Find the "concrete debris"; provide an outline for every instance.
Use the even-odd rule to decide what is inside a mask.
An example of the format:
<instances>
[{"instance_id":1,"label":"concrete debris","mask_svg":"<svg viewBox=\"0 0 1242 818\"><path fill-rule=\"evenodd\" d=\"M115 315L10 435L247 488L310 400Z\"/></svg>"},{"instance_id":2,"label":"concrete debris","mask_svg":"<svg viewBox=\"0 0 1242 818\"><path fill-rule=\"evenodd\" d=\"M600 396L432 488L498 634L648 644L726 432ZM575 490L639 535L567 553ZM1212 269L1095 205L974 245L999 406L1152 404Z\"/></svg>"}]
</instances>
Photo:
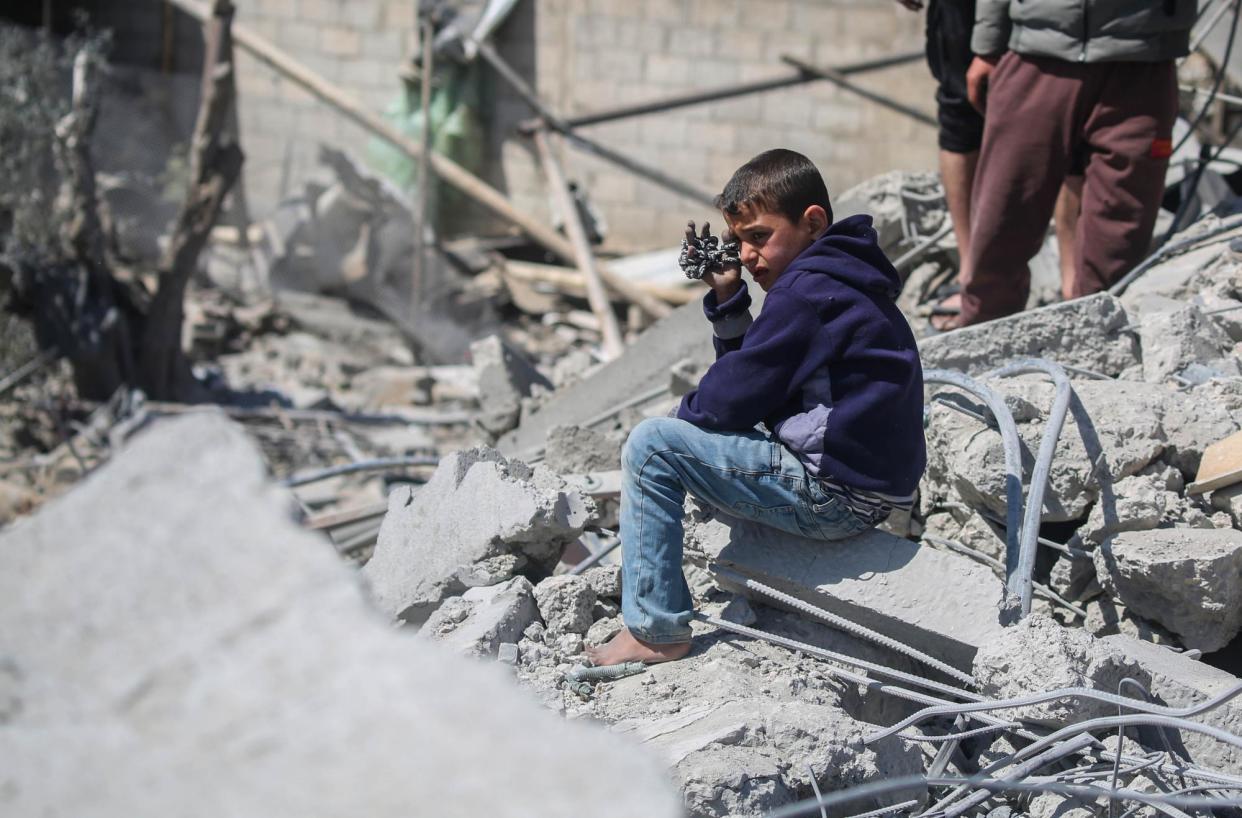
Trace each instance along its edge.
<instances>
[{"instance_id":1,"label":"concrete debris","mask_svg":"<svg viewBox=\"0 0 1242 818\"><path fill-rule=\"evenodd\" d=\"M839 542L812 541L720 515L719 519L701 520L686 527L686 550L862 624L918 648L960 669L969 670L977 649L1000 636L997 607L1003 588L989 569L962 556L925 547L875 530Z\"/></svg>"},{"instance_id":2,"label":"concrete debris","mask_svg":"<svg viewBox=\"0 0 1242 818\"><path fill-rule=\"evenodd\" d=\"M1043 358L1113 376L1140 362L1138 346L1132 335L1118 331L1131 322L1128 314L1116 298L1104 293L1036 309L1000 320L988 322L924 339L919 344L924 367L956 369L972 374L979 374L1012 360L1023 358Z\"/></svg>"},{"instance_id":3,"label":"concrete debris","mask_svg":"<svg viewBox=\"0 0 1242 818\"><path fill-rule=\"evenodd\" d=\"M419 625L448 597L461 593L466 587L462 580L463 568L503 554L519 554L549 572L566 544L580 536L594 508L588 497L567 488L559 476L506 459L493 450L482 447L445 456L427 484L416 490L404 486L390 493L388 513L384 517L374 555L363 570L379 607L392 616Z\"/></svg>"},{"instance_id":4,"label":"concrete debris","mask_svg":"<svg viewBox=\"0 0 1242 818\"><path fill-rule=\"evenodd\" d=\"M620 600L622 588L621 577L621 569L619 565L598 565L583 572L581 576L595 592L597 599L603 599Z\"/></svg>"},{"instance_id":5,"label":"concrete debris","mask_svg":"<svg viewBox=\"0 0 1242 818\"><path fill-rule=\"evenodd\" d=\"M1107 643L1077 629L1063 627L1049 617L1034 614L1005 629L998 638L982 646L975 657L973 672L982 693L993 698L1012 698L1063 687L1085 687L1115 694L1121 679L1130 678L1147 687L1151 678L1137 662ZM1078 697L1068 697L1007 711L1020 718L1053 727L1061 727L1073 722L1116 713L1116 706Z\"/></svg>"},{"instance_id":6,"label":"concrete debris","mask_svg":"<svg viewBox=\"0 0 1242 818\"><path fill-rule=\"evenodd\" d=\"M1240 680L1232 674L1163 647L1123 635L1105 636L1101 641L1140 664L1151 681L1148 689L1155 700L1174 708L1186 708L1218 697L1237 686ZM1164 731L1175 753L1191 759L1194 763L1236 775L1242 772L1242 750L1212 737L1188 730ZM1242 726L1242 703L1235 699L1195 716L1194 720L1237 734Z\"/></svg>"},{"instance_id":7,"label":"concrete debris","mask_svg":"<svg viewBox=\"0 0 1242 818\"><path fill-rule=\"evenodd\" d=\"M156 425L68 495L7 532L0 543L0 619L5 638L0 785L5 814L184 815L408 816L411 804L435 804L438 815L530 815L533 803L541 816L681 815L663 772L648 753L594 727L565 723L540 710L497 671L467 662L428 640L394 630L376 615L355 575L321 539L294 523L289 496L266 482L263 461L238 428L217 415L202 414Z\"/></svg>"},{"instance_id":8,"label":"concrete debris","mask_svg":"<svg viewBox=\"0 0 1242 818\"><path fill-rule=\"evenodd\" d=\"M1078 529L1077 534L1086 546L1095 547L1111 534L1127 531L1143 531L1158 527L1167 514L1178 505L1181 498L1177 491L1167 489L1170 482L1166 475L1159 473L1135 475L1121 479L1112 485L1092 508L1085 525Z\"/></svg>"},{"instance_id":9,"label":"concrete debris","mask_svg":"<svg viewBox=\"0 0 1242 818\"><path fill-rule=\"evenodd\" d=\"M1242 572L1242 532L1235 530L1173 528L1120 534L1107 538L1095 554L1095 566L1104 590L1138 615L1152 619L1176 634L1187 647L1210 652L1225 646L1242 630L1242 585L1237 581Z\"/></svg>"},{"instance_id":10,"label":"concrete debris","mask_svg":"<svg viewBox=\"0 0 1242 818\"><path fill-rule=\"evenodd\" d=\"M495 438L517 427L524 398L530 397L536 387L552 391L552 383L534 368L519 352L495 334L470 344L470 354L477 375L481 409L476 421L483 430Z\"/></svg>"},{"instance_id":11,"label":"concrete debris","mask_svg":"<svg viewBox=\"0 0 1242 818\"><path fill-rule=\"evenodd\" d=\"M548 432L544 462L547 467L563 474L581 474L620 470L620 453L626 436L622 431L601 432L584 426L568 425L554 427Z\"/></svg>"},{"instance_id":12,"label":"concrete debris","mask_svg":"<svg viewBox=\"0 0 1242 818\"><path fill-rule=\"evenodd\" d=\"M622 629L623 625L621 618L615 615L598 619L590 626L583 640L587 645L596 646L607 642Z\"/></svg>"},{"instance_id":13,"label":"concrete debris","mask_svg":"<svg viewBox=\"0 0 1242 818\"><path fill-rule=\"evenodd\" d=\"M834 197L833 204L834 217L838 219L857 214L869 214L872 218L880 246L891 259L901 254L902 249L909 249L918 237L932 235L940 228L948 212L938 173L893 171L868 179Z\"/></svg>"},{"instance_id":14,"label":"concrete debris","mask_svg":"<svg viewBox=\"0 0 1242 818\"><path fill-rule=\"evenodd\" d=\"M1044 503L1043 522L1071 521L1083 517L1099 497L1103 479L1117 480L1140 472L1166 450L1166 436L1162 422L1165 412L1167 389L1157 385L1131 382L1086 380L1073 384L1081 408L1071 407L1056 450ZM993 516L1003 520L1006 508L1004 454L999 434L940 402L933 404L927 431L929 459L921 489L931 497L958 497L969 506L986 508ZM1019 393L1040 409L1042 419L1053 401L1053 387L1044 381L1026 377L1003 381L996 385L1003 391ZM1043 420L1016 424L1024 447L1024 466L1028 471L1043 434Z\"/></svg>"},{"instance_id":15,"label":"concrete debris","mask_svg":"<svg viewBox=\"0 0 1242 818\"><path fill-rule=\"evenodd\" d=\"M1098 809L1096 804L1075 798L1069 798L1054 794L1047 793L1037 795L1031 800L1026 812L1032 818L1097 818Z\"/></svg>"},{"instance_id":16,"label":"concrete debris","mask_svg":"<svg viewBox=\"0 0 1242 818\"><path fill-rule=\"evenodd\" d=\"M1226 488L1215 490L1210 496L1210 502L1213 508L1220 510L1228 514L1232 522L1233 527L1242 530L1242 484L1236 484Z\"/></svg>"},{"instance_id":17,"label":"concrete debris","mask_svg":"<svg viewBox=\"0 0 1242 818\"><path fill-rule=\"evenodd\" d=\"M572 634L584 635L593 623L592 614L596 601L596 593L591 584L582 576L560 575L543 580L534 590L534 595L547 630L551 635Z\"/></svg>"},{"instance_id":18,"label":"concrete debris","mask_svg":"<svg viewBox=\"0 0 1242 818\"><path fill-rule=\"evenodd\" d=\"M1205 316L1198 306L1181 301L1153 296L1142 301L1139 316L1139 330L1144 379L1152 383L1160 383L1180 375L1188 365L1197 364L1210 368L1220 377L1242 375L1238 359L1230 356L1234 343L1222 328Z\"/></svg>"},{"instance_id":19,"label":"concrete debris","mask_svg":"<svg viewBox=\"0 0 1242 818\"><path fill-rule=\"evenodd\" d=\"M721 619L726 621L745 626L755 625L758 617L745 596L734 596L725 607L721 613Z\"/></svg>"},{"instance_id":20,"label":"concrete debris","mask_svg":"<svg viewBox=\"0 0 1242 818\"><path fill-rule=\"evenodd\" d=\"M497 657L500 646L505 643L516 644L525 630L539 615L531 583L525 577L517 576L502 584L468 588L461 596L448 599L428 619L421 631L466 655L481 657Z\"/></svg>"},{"instance_id":21,"label":"concrete debris","mask_svg":"<svg viewBox=\"0 0 1242 818\"><path fill-rule=\"evenodd\" d=\"M1083 626L1090 634L1098 637L1121 634L1155 644L1167 646L1177 650L1183 649L1184 645L1178 637L1157 623L1137 615L1121 604L1103 594L1098 583L1094 583L1097 593L1082 606L1088 611Z\"/></svg>"}]
</instances>

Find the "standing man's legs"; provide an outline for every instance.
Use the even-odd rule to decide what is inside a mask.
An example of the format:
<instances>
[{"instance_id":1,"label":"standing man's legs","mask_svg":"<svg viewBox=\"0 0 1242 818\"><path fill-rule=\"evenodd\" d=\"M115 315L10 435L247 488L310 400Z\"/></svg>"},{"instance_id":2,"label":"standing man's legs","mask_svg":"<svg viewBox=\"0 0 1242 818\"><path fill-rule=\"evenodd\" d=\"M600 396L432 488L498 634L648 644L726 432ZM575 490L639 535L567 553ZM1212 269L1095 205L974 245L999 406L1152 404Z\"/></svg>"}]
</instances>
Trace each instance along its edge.
<instances>
[{"instance_id":1,"label":"standing man's legs","mask_svg":"<svg viewBox=\"0 0 1242 818\"><path fill-rule=\"evenodd\" d=\"M967 325L1005 316L1024 309L1029 292L1030 272L1027 264L1042 244L1076 139L1084 83L1082 77L1092 66L1021 56L1009 51L999 60L989 82L985 128L972 196L970 277L963 285L961 325Z\"/></svg>"},{"instance_id":2,"label":"standing man's legs","mask_svg":"<svg viewBox=\"0 0 1242 818\"><path fill-rule=\"evenodd\" d=\"M1091 151L1086 171L1078 233L1077 273L1072 292L1074 298L1107 289L1146 256L1162 195L1177 107L1176 72L1173 62L1101 64L1097 100L1084 125L1084 135Z\"/></svg>"},{"instance_id":3,"label":"standing man's legs","mask_svg":"<svg viewBox=\"0 0 1242 818\"><path fill-rule=\"evenodd\" d=\"M939 129L939 169L960 258L959 279L964 282L969 278L969 252L971 213L971 194L984 126L983 118L967 99L965 74L971 60L970 40L975 14L975 0L932 0L928 8L926 49L929 68L939 83L936 94ZM940 304L947 310L956 309L960 302L960 296L950 296ZM943 329L952 324L952 320L942 320L938 325L934 316L933 325Z\"/></svg>"}]
</instances>

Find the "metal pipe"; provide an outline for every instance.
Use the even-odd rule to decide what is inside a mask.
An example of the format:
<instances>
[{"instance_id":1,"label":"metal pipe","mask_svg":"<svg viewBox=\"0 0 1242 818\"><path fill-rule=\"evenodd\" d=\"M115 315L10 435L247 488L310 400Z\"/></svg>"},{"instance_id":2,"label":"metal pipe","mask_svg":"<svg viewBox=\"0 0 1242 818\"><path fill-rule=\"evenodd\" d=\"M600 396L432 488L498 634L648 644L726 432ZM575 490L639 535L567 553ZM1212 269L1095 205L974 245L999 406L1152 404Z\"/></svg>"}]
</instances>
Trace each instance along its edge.
<instances>
[{"instance_id":1,"label":"metal pipe","mask_svg":"<svg viewBox=\"0 0 1242 818\"><path fill-rule=\"evenodd\" d=\"M1095 743L1095 738L1087 734L1082 734L1070 741L1049 748L1038 755L1014 767L1000 781L1006 783L1015 782L1028 776L1041 767L1083 750ZM994 794L991 789L981 788L944 811L945 818L956 818L986 801Z\"/></svg>"},{"instance_id":2,"label":"metal pipe","mask_svg":"<svg viewBox=\"0 0 1242 818\"><path fill-rule=\"evenodd\" d=\"M1058 699L1072 697L1090 699L1126 708L1139 713L1177 718L1187 718L1209 712L1242 694L1242 682L1232 688L1209 700L1181 708L1173 708L1090 688L1078 687L1061 688L1020 697L971 703L928 707L890 726L864 737L864 743L872 743L900 732L928 718L944 715L964 715L998 710L1033 706Z\"/></svg>"},{"instance_id":3,"label":"metal pipe","mask_svg":"<svg viewBox=\"0 0 1242 818\"><path fill-rule=\"evenodd\" d=\"M726 621L703 614L695 614L695 618L719 628L775 644L827 660L864 669L871 672L942 694L978 702L984 699L979 695L874 663L780 636ZM899 693L889 690L896 695L913 700L913 691L903 690ZM852 682L860 678L854 673Z\"/></svg>"},{"instance_id":4,"label":"metal pipe","mask_svg":"<svg viewBox=\"0 0 1242 818\"><path fill-rule=\"evenodd\" d=\"M432 456L406 456L404 457L382 458L358 461L289 477L281 481L282 486L293 488L337 476L360 472L381 470L414 466L437 466L440 458Z\"/></svg>"},{"instance_id":5,"label":"metal pipe","mask_svg":"<svg viewBox=\"0 0 1242 818\"><path fill-rule=\"evenodd\" d=\"M915 247L892 262L894 268L900 272L908 264L919 257L952 231L953 225L951 219L946 217L942 226L932 235L926 238Z\"/></svg>"},{"instance_id":6,"label":"metal pipe","mask_svg":"<svg viewBox=\"0 0 1242 818\"><path fill-rule=\"evenodd\" d=\"M917 109L899 102L883 94L866 89L847 79L838 71L831 68L814 66L790 55L781 55L782 61L794 66L800 70L826 80L867 100L913 119L918 122L933 127L939 126L937 119Z\"/></svg>"},{"instance_id":7,"label":"metal pipe","mask_svg":"<svg viewBox=\"0 0 1242 818\"><path fill-rule=\"evenodd\" d=\"M544 103L534 90L499 54L489 42L476 42L477 51L538 116L541 121L521 123L518 130L531 136L545 127L563 135L571 144L653 183L661 186L696 203L714 207L714 197L707 193L651 167L574 132L573 127Z\"/></svg>"},{"instance_id":8,"label":"metal pipe","mask_svg":"<svg viewBox=\"0 0 1242 818\"><path fill-rule=\"evenodd\" d=\"M431 90L434 67L434 50L435 27L430 17L419 15L422 30L420 92L421 128L421 151L418 161L418 179L419 187L415 211L415 251L411 287L411 313L419 306L422 285L425 279L427 259L426 232L431 189L433 182L430 159L432 153L431 104Z\"/></svg>"},{"instance_id":9,"label":"metal pipe","mask_svg":"<svg viewBox=\"0 0 1242 818\"><path fill-rule=\"evenodd\" d=\"M796 74L728 86L594 112L566 119L565 123L572 128L584 127L632 117L661 112L749 95L817 81L821 78L799 70ZM862 73L896 66L925 59L923 51L913 51L886 57L843 65L834 67L837 73L843 75Z\"/></svg>"},{"instance_id":10,"label":"metal pipe","mask_svg":"<svg viewBox=\"0 0 1242 818\"><path fill-rule=\"evenodd\" d=\"M621 539L617 537L603 548L587 557L569 570L569 575L579 575L597 564L605 557L621 545Z\"/></svg>"},{"instance_id":11,"label":"metal pipe","mask_svg":"<svg viewBox=\"0 0 1242 818\"><path fill-rule=\"evenodd\" d=\"M1007 577L1011 577L1017 569L1020 552L1019 534L1023 515L1022 472L1020 441L1012 416L1000 395L988 387L962 373L949 370L926 370L923 374L923 382L947 384L969 392L985 402L996 420L1002 438L1006 470L1006 554L1005 569Z\"/></svg>"},{"instance_id":12,"label":"metal pipe","mask_svg":"<svg viewBox=\"0 0 1242 818\"><path fill-rule=\"evenodd\" d=\"M1054 381L1056 392L1029 482L1021 534L1018 569L1009 577L1007 607L1010 620L1023 618L1031 612L1033 573L1038 547L1038 540L1044 495L1047 485L1051 466L1073 393L1070 379L1059 365L1043 359L1025 359L1007 365L990 373L984 377L1008 377L1021 374L1038 373L1047 375ZM1016 602L1017 612L1012 606Z\"/></svg>"},{"instance_id":13,"label":"metal pipe","mask_svg":"<svg viewBox=\"0 0 1242 818\"><path fill-rule=\"evenodd\" d=\"M1218 225L1206 231L1163 246L1144 260L1116 283L1109 288L1108 294L1119 297L1137 279L1158 263L1170 257L1177 252L1219 235L1242 225L1242 214L1238 214L1222 220Z\"/></svg>"},{"instance_id":14,"label":"metal pipe","mask_svg":"<svg viewBox=\"0 0 1242 818\"><path fill-rule=\"evenodd\" d=\"M915 660L969 686L976 686L977 682L970 674L964 672L899 641L800 599L779 591L772 587L717 564L711 567L712 572L722 576L728 581L793 608L809 616L860 638L874 643Z\"/></svg>"}]
</instances>

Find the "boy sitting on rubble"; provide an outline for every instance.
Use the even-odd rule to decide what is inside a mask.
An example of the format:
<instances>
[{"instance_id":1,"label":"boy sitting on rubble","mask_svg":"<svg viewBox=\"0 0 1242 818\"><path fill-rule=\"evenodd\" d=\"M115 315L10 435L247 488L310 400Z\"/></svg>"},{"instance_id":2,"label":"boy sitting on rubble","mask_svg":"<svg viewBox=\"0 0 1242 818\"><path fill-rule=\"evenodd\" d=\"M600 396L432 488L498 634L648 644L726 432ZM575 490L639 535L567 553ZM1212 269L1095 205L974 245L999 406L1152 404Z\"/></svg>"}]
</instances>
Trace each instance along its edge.
<instances>
[{"instance_id":1,"label":"boy sitting on rubble","mask_svg":"<svg viewBox=\"0 0 1242 818\"><path fill-rule=\"evenodd\" d=\"M703 305L713 329L717 358L696 389L684 397L675 417L646 419L633 430L624 447L620 529L624 628L609 642L588 652L595 665L676 660L690 652L692 599L682 571L683 505L686 493L731 515L825 542L857 535L884 521L894 509L908 509L925 465L922 374L914 336L895 302L902 282L879 247L870 216L852 216L834 224L827 189L819 172L804 155L778 148L758 155L736 171L716 201L728 225L721 248L705 226L701 237L689 226L682 256L682 267L711 286ZM752 320L742 265L767 295L760 314Z\"/></svg>"}]
</instances>

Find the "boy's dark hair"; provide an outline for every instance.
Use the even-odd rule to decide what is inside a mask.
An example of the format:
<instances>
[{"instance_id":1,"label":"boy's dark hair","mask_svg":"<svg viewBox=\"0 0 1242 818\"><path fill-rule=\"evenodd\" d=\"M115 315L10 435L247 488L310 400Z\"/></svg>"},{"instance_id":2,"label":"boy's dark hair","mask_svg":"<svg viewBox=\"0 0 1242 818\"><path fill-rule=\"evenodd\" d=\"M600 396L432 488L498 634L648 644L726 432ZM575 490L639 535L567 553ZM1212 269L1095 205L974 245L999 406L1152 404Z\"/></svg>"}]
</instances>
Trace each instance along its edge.
<instances>
[{"instance_id":1,"label":"boy's dark hair","mask_svg":"<svg viewBox=\"0 0 1242 818\"><path fill-rule=\"evenodd\" d=\"M731 217L737 217L745 207L753 207L763 211L779 213L796 223L810 205L820 205L825 211L830 225L834 220L826 186L819 171L807 157L795 151L779 148L763 152L750 160L735 171L723 191L715 200L716 207Z\"/></svg>"}]
</instances>

